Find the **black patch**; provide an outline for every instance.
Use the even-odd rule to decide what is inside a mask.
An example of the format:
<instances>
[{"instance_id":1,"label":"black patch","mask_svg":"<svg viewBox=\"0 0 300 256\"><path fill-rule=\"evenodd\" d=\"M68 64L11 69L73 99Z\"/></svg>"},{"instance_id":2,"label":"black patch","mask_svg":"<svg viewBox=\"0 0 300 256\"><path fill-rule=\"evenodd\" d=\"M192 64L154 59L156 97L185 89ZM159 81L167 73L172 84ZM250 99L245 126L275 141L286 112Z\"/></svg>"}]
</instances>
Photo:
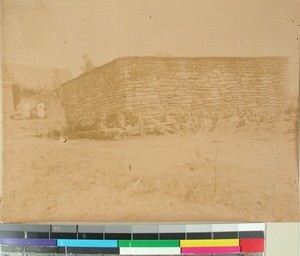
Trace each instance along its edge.
<instances>
[{"instance_id":1,"label":"black patch","mask_svg":"<svg viewBox=\"0 0 300 256\"><path fill-rule=\"evenodd\" d=\"M239 232L239 238L264 238L264 232L262 231L241 231L243 232Z\"/></svg>"},{"instance_id":2,"label":"black patch","mask_svg":"<svg viewBox=\"0 0 300 256\"><path fill-rule=\"evenodd\" d=\"M103 233L79 233L78 235L78 239L85 239L98 240L102 240L104 237Z\"/></svg>"},{"instance_id":3,"label":"black patch","mask_svg":"<svg viewBox=\"0 0 300 256\"><path fill-rule=\"evenodd\" d=\"M27 238L40 239L49 239L49 233L43 232L27 232Z\"/></svg>"},{"instance_id":4,"label":"black patch","mask_svg":"<svg viewBox=\"0 0 300 256\"><path fill-rule=\"evenodd\" d=\"M214 232L213 235L213 239L237 239L238 237L238 232Z\"/></svg>"},{"instance_id":5,"label":"black patch","mask_svg":"<svg viewBox=\"0 0 300 256\"><path fill-rule=\"evenodd\" d=\"M160 239L163 240L170 240L185 239L185 233L160 233L159 236Z\"/></svg>"},{"instance_id":6,"label":"black patch","mask_svg":"<svg viewBox=\"0 0 300 256\"><path fill-rule=\"evenodd\" d=\"M208 233L187 233L187 239L212 239L212 233L210 232L206 232Z\"/></svg>"},{"instance_id":7,"label":"black patch","mask_svg":"<svg viewBox=\"0 0 300 256\"><path fill-rule=\"evenodd\" d=\"M64 253L64 254L68 253L77 254L119 254L119 248L98 248L80 247L59 247L59 253Z\"/></svg>"},{"instance_id":8,"label":"black patch","mask_svg":"<svg viewBox=\"0 0 300 256\"><path fill-rule=\"evenodd\" d=\"M105 235L105 239L108 240L131 240L131 234L129 233L106 233Z\"/></svg>"},{"instance_id":9,"label":"black patch","mask_svg":"<svg viewBox=\"0 0 300 256\"><path fill-rule=\"evenodd\" d=\"M137 234L133 234L133 239L136 240L158 240L158 234L156 233L135 233Z\"/></svg>"},{"instance_id":10,"label":"black patch","mask_svg":"<svg viewBox=\"0 0 300 256\"><path fill-rule=\"evenodd\" d=\"M50 238L53 239L77 239L77 234L75 233L50 233Z\"/></svg>"}]
</instances>

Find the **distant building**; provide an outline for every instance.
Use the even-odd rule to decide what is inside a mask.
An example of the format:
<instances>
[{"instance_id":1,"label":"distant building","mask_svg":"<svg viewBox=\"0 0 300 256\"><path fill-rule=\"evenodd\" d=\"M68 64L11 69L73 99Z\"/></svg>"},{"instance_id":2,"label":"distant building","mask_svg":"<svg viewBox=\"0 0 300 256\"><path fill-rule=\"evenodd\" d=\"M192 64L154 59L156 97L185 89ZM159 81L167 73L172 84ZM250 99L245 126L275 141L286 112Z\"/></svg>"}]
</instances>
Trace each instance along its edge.
<instances>
[{"instance_id":1,"label":"distant building","mask_svg":"<svg viewBox=\"0 0 300 256\"><path fill-rule=\"evenodd\" d=\"M28 66L16 64L8 63L3 63L3 72L5 72L7 76L14 84L18 84L22 89L34 90L47 89L53 89L63 83L67 81L72 79L72 75L67 69L49 68L33 66Z\"/></svg>"},{"instance_id":2,"label":"distant building","mask_svg":"<svg viewBox=\"0 0 300 256\"><path fill-rule=\"evenodd\" d=\"M2 91L3 109L3 113L5 117L16 110L16 104L18 103L15 103L13 93L13 85L11 81L5 73L3 71L2 78L3 76L2 83Z\"/></svg>"},{"instance_id":3,"label":"distant building","mask_svg":"<svg viewBox=\"0 0 300 256\"><path fill-rule=\"evenodd\" d=\"M39 67L28 66L13 64L9 63L9 64L4 63L3 66L2 78L3 84L3 107L4 112L8 115L12 113L17 110L22 101L32 98L42 90L51 91L57 88L61 84L66 81L72 79L71 73L65 69L55 69Z\"/></svg>"}]
</instances>

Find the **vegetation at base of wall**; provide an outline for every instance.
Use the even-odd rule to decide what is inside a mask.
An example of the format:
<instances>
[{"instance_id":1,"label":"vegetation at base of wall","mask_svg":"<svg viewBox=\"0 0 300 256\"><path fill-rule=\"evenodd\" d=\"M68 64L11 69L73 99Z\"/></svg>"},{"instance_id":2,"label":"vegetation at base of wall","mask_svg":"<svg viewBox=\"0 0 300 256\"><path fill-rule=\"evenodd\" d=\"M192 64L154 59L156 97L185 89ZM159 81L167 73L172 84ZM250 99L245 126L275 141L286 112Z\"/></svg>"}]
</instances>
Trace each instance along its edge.
<instances>
[{"instance_id":1,"label":"vegetation at base of wall","mask_svg":"<svg viewBox=\"0 0 300 256\"><path fill-rule=\"evenodd\" d=\"M297 112L297 104L293 101L281 107L278 111L276 111L266 108L239 111L235 110L213 111L203 111L180 113L165 113L152 116L144 116L131 112L118 112L112 113L103 118L96 120L91 124L72 124L65 128L62 133L70 139L78 139L83 138L101 140L116 140L131 137L145 135L156 135L179 134L187 132L193 133L201 131L206 132L217 131L228 131L259 130L276 132L276 124L286 123L295 120ZM289 132L287 127L285 132Z\"/></svg>"}]
</instances>

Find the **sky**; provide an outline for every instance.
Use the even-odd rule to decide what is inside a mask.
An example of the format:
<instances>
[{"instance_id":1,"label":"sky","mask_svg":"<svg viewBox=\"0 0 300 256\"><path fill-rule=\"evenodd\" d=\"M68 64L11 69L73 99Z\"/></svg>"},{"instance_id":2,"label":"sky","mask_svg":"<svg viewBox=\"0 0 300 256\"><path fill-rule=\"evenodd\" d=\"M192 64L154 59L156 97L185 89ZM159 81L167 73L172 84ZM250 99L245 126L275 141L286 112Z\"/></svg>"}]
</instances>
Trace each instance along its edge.
<instances>
[{"instance_id":1,"label":"sky","mask_svg":"<svg viewBox=\"0 0 300 256\"><path fill-rule=\"evenodd\" d=\"M80 67L83 63L82 54L87 53L95 65L99 66L119 57L128 56L152 56L160 53L172 56L189 56L193 57L210 56L290 56L291 90L298 91L300 11L300 0L266 0L262 1L256 0L247 1L243 0L129 0L2 0L3 61L35 66L68 68L74 76L80 75Z\"/></svg>"}]
</instances>

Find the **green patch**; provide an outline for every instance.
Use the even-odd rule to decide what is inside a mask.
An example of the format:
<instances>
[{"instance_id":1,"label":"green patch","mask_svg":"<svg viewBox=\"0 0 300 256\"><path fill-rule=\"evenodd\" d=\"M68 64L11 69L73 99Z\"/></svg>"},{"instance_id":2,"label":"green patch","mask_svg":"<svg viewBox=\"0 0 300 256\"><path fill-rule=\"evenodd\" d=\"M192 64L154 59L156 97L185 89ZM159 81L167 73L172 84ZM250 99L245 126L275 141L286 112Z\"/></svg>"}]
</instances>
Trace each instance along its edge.
<instances>
[{"instance_id":1,"label":"green patch","mask_svg":"<svg viewBox=\"0 0 300 256\"><path fill-rule=\"evenodd\" d=\"M119 240L119 247L179 247L179 240Z\"/></svg>"}]
</instances>

